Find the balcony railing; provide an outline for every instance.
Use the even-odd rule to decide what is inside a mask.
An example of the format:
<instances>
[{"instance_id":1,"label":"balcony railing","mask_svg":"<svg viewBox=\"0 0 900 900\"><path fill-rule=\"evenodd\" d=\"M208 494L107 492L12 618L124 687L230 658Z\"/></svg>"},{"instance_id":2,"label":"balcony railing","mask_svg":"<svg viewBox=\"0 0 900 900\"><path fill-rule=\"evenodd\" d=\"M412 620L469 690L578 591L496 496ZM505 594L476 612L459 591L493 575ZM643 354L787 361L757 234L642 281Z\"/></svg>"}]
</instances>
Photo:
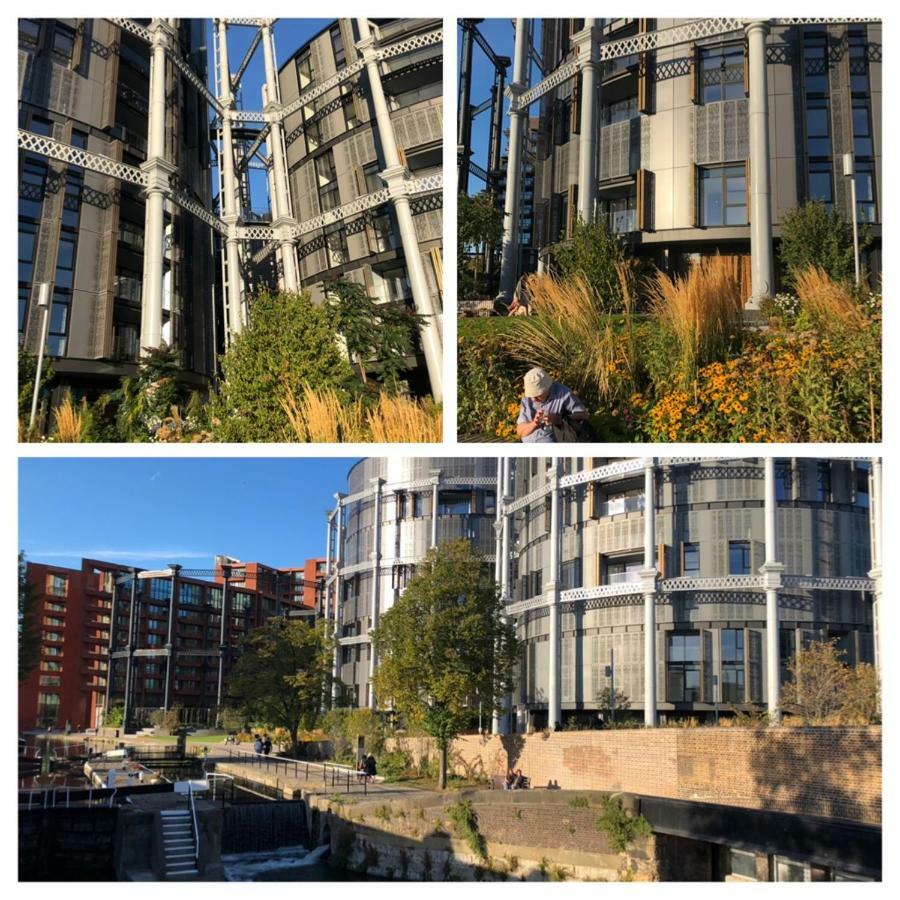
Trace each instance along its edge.
<instances>
[{"instance_id":1,"label":"balcony railing","mask_svg":"<svg viewBox=\"0 0 900 900\"><path fill-rule=\"evenodd\" d=\"M605 583L610 585L614 584L633 583L639 582L641 579L639 572L635 570L631 570L623 572L607 573Z\"/></svg>"}]
</instances>

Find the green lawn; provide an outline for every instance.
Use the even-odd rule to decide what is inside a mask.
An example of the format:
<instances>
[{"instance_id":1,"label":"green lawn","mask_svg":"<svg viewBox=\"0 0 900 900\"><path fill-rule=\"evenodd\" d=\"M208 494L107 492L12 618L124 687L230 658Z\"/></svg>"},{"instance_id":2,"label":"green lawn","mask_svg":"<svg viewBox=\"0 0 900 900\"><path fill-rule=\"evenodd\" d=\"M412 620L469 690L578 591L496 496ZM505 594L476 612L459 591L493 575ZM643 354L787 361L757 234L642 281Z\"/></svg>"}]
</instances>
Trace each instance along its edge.
<instances>
[{"instance_id":1,"label":"green lawn","mask_svg":"<svg viewBox=\"0 0 900 900\"><path fill-rule=\"evenodd\" d=\"M217 734L204 736L188 735L187 740L187 744L200 746L217 743L221 743L225 740L226 734ZM167 735L150 735L148 736L141 736L140 741L144 740L164 744L176 744L177 740L175 736Z\"/></svg>"}]
</instances>

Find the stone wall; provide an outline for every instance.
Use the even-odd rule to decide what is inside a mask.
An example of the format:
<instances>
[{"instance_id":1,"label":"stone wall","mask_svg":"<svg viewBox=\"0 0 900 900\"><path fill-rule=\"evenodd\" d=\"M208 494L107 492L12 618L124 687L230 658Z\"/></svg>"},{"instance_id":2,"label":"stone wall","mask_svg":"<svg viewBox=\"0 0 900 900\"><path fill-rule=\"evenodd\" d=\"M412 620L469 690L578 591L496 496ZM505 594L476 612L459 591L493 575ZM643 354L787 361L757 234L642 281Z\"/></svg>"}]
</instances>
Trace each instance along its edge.
<instances>
[{"instance_id":1,"label":"stone wall","mask_svg":"<svg viewBox=\"0 0 900 900\"><path fill-rule=\"evenodd\" d=\"M477 829L485 841L486 856L478 856L455 829L449 811L463 796L453 793L445 796L415 792L343 804L323 796L308 796L315 823L313 841L331 841L333 865L376 876L404 880L463 880L583 881L656 880L655 836L638 838L625 854L611 849L605 834L595 826L600 810L598 794L578 796L538 792L467 791L465 795L477 818Z\"/></svg>"},{"instance_id":2,"label":"stone wall","mask_svg":"<svg viewBox=\"0 0 900 900\"><path fill-rule=\"evenodd\" d=\"M118 810L105 808L50 808L35 810L18 810L19 881L114 881L115 877L113 857Z\"/></svg>"},{"instance_id":3,"label":"stone wall","mask_svg":"<svg viewBox=\"0 0 900 900\"><path fill-rule=\"evenodd\" d=\"M621 791L645 795L846 819L868 824L881 823L881 727L752 729L711 727L687 729L666 728L543 733L529 735L463 736L453 743L451 760L455 773L471 776L505 774L509 767L520 768L535 788L551 786L569 790ZM405 738L388 744L401 746L416 760L435 752L429 738Z\"/></svg>"}]
</instances>

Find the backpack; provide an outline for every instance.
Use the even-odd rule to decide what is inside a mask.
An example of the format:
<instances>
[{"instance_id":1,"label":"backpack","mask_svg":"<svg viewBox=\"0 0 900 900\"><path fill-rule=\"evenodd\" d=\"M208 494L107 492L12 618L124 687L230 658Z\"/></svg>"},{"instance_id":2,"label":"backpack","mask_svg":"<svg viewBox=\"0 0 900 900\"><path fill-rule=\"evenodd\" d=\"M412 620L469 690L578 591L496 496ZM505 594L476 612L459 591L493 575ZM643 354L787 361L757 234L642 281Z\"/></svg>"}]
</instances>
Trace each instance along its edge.
<instances>
[{"instance_id":1,"label":"backpack","mask_svg":"<svg viewBox=\"0 0 900 900\"><path fill-rule=\"evenodd\" d=\"M551 426L555 443L595 443L598 439L593 428L588 420L575 420L565 415L561 424Z\"/></svg>"}]
</instances>

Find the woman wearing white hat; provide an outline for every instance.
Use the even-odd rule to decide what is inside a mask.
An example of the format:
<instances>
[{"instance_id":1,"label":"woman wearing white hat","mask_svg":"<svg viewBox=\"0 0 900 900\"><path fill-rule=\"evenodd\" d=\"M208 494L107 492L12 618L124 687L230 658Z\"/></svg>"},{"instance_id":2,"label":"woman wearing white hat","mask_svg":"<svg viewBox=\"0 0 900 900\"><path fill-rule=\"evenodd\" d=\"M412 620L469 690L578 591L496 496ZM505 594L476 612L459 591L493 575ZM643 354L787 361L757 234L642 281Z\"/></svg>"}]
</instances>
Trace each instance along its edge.
<instances>
[{"instance_id":1,"label":"woman wearing white hat","mask_svg":"<svg viewBox=\"0 0 900 900\"><path fill-rule=\"evenodd\" d=\"M562 426L566 421L583 422L588 419L588 413L582 401L566 386L556 381L542 368L536 367L528 371L524 377L524 392L517 421L517 434L523 442L553 443L557 441L553 426Z\"/></svg>"}]
</instances>

